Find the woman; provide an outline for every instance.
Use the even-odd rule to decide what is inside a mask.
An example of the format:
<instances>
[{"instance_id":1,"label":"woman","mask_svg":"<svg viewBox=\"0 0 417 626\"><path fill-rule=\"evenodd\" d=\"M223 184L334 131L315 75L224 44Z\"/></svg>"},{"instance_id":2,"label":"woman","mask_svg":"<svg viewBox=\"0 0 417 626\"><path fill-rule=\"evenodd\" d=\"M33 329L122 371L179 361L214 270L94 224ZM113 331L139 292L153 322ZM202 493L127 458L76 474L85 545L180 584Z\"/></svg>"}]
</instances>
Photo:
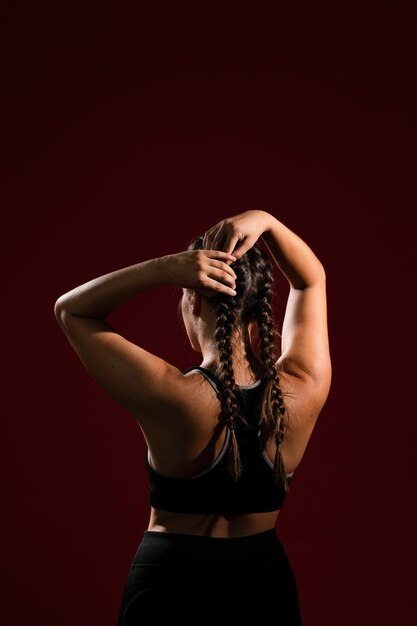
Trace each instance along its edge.
<instances>
[{"instance_id":1,"label":"woman","mask_svg":"<svg viewBox=\"0 0 417 626\"><path fill-rule=\"evenodd\" d=\"M55 316L82 361L93 377L137 419L149 449L145 460L150 482L150 520L129 570L121 603L117 626L139 625L141 618L179 618L183 624L198 620L246 617L273 617L277 624L292 626L302 624L296 578L275 528L280 509L330 389L331 373L327 324L325 270L309 246L271 214L260 210L250 210L217 223L185 251L145 261L94 279L61 296L55 304ZM183 323L194 351L203 355L202 364L182 370L125 339L105 318L120 305L145 290L167 283L183 288L180 305ZM273 269L267 253L256 243L260 236L291 286L281 336L274 328L271 305L273 294ZM281 338L280 356L276 347L277 335Z\"/></svg>"}]
</instances>

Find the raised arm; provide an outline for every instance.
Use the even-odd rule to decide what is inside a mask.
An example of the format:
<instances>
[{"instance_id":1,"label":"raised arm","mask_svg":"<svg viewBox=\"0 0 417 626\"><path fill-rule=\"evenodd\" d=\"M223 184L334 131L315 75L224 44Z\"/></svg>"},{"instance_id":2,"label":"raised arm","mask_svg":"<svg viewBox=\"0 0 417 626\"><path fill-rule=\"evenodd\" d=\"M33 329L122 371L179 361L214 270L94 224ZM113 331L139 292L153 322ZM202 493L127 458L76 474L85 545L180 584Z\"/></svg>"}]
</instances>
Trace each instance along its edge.
<instances>
[{"instance_id":1,"label":"raised arm","mask_svg":"<svg viewBox=\"0 0 417 626\"><path fill-rule=\"evenodd\" d=\"M128 340L105 319L122 304L146 290L166 284L209 292L213 295L220 291L227 294L233 294L234 272L228 264L234 258L219 251L187 251L148 260L116 270L88 281L61 295L55 303L54 310L56 319L87 370L100 385L143 424L147 420L153 420L155 415L167 416L173 420L178 413L183 395L182 382L184 377L178 368Z\"/></svg>"},{"instance_id":2,"label":"raised arm","mask_svg":"<svg viewBox=\"0 0 417 626\"><path fill-rule=\"evenodd\" d=\"M267 213L265 230L262 237L277 265L289 282L290 288L282 329L282 354L279 361L285 371L299 378L313 380L324 402L328 394L331 382L331 362L329 346L326 289L326 275L323 265L308 245L297 235L275 217Z\"/></svg>"},{"instance_id":3,"label":"raised arm","mask_svg":"<svg viewBox=\"0 0 417 626\"><path fill-rule=\"evenodd\" d=\"M290 290L282 331L282 354L278 362L286 372L308 383L310 390L314 387L314 395L319 405L324 403L329 391L331 379L331 367L327 326L326 277L323 265L307 244L297 235L271 214L261 210L250 210L221 221L205 233L204 248L216 248L235 255L239 259L261 236L277 265L289 282Z\"/></svg>"}]
</instances>

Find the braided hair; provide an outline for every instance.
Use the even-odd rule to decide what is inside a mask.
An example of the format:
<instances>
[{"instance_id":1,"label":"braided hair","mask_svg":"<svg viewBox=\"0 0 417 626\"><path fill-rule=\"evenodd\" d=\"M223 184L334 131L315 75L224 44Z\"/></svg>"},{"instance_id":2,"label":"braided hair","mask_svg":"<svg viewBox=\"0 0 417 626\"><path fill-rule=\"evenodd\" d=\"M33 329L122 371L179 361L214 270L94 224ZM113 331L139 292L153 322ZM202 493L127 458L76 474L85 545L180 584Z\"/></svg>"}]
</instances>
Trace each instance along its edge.
<instances>
[{"instance_id":1,"label":"braided hair","mask_svg":"<svg viewBox=\"0 0 417 626\"><path fill-rule=\"evenodd\" d=\"M216 326L215 335L219 356L219 363L215 373L220 384L221 420L227 424L230 432L228 455L230 473L235 480L239 479L243 470L235 430L239 423L246 424L246 419L241 413L238 400L240 390L235 381L233 363L233 331L238 330L242 334L248 362L259 369L265 382L261 406L261 433L263 444L273 436L276 443L276 451L274 463L274 477L277 484L281 484L287 493L289 486L282 457L282 443L286 429L290 429L286 415L288 416L279 384L282 372L277 363L276 339L281 336L274 324L272 309L272 301L274 294L273 268L268 256L256 242L241 258L231 264L236 275L236 296L220 293L208 299L216 314ZM253 322L257 323L260 359L254 354L248 326ZM188 250L203 249L203 237L198 237L189 244Z\"/></svg>"}]
</instances>

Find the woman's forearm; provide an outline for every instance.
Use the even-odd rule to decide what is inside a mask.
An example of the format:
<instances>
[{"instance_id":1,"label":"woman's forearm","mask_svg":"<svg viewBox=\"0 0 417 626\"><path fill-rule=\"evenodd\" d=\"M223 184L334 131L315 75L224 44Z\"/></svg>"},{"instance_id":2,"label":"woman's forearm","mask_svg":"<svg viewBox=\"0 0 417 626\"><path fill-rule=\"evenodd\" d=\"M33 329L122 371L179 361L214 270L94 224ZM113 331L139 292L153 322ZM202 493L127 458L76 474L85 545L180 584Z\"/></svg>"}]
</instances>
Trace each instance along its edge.
<instances>
[{"instance_id":1,"label":"woman's forearm","mask_svg":"<svg viewBox=\"0 0 417 626\"><path fill-rule=\"evenodd\" d=\"M271 214L267 214L266 229L263 234L262 237L275 261L293 288L303 289L312 285L325 277L325 271L323 265L307 244L297 235Z\"/></svg>"},{"instance_id":2,"label":"woman's forearm","mask_svg":"<svg viewBox=\"0 0 417 626\"><path fill-rule=\"evenodd\" d=\"M165 256L144 261L109 273L89 281L75 288L59 297L55 304L55 313L60 310L73 315L98 318L104 318L109 315L122 304L141 292L168 282L168 275L165 269Z\"/></svg>"}]
</instances>

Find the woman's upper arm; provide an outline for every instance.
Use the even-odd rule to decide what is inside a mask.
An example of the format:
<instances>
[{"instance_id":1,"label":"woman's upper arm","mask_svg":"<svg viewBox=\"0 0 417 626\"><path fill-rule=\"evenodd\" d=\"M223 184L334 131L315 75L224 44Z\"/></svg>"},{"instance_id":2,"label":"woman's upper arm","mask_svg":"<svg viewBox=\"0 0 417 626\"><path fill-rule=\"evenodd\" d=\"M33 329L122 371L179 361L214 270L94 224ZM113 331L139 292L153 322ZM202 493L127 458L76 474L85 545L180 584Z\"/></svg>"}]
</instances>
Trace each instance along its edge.
<instances>
[{"instance_id":1,"label":"woman's upper arm","mask_svg":"<svg viewBox=\"0 0 417 626\"><path fill-rule=\"evenodd\" d=\"M326 285L326 278L323 273L323 278L318 280L315 284L303 289L290 288L283 324L281 336L282 341L280 358L278 362L287 373L314 384L313 386L319 395L323 397L323 404L326 399L330 388L332 372L329 344L328 331Z\"/></svg>"},{"instance_id":2,"label":"woman's upper arm","mask_svg":"<svg viewBox=\"0 0 417 626\"><path fill-rule=\"evenodd\" d=\"M55 310L56 317L61 327L83 364L96 381L140 422L160 415L169 419L180 409L180 402L184 377L181 371L173 365L124 338L118 331L105 320L78 316L66 313L65 310Z\"/></svg>"}]
</instances>

